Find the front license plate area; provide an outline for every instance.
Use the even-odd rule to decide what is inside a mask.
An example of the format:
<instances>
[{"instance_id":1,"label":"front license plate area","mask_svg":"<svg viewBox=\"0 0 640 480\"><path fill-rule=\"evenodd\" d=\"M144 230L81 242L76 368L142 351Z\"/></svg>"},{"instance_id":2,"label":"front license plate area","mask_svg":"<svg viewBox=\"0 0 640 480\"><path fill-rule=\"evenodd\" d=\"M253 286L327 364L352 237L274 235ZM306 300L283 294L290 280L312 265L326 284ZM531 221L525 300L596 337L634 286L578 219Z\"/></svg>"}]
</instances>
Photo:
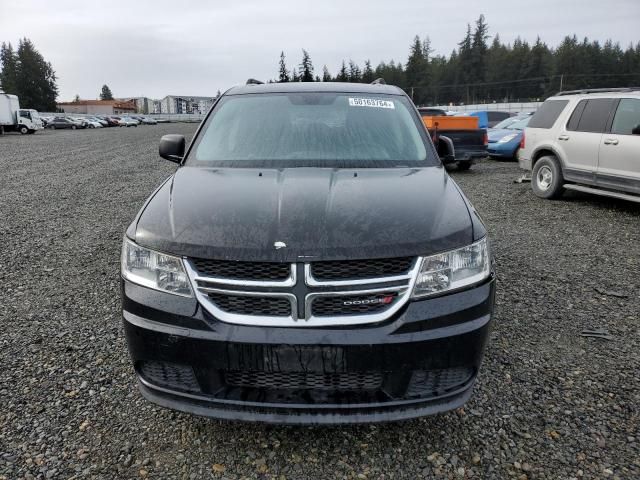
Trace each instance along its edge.
<instances>
[{"instance_id":1,"label":"front license plate area","mask_svg":"<svg viewBox=\"0 0 640 480\"><path fill-rule=\"evenodd\" d=\"M282 372L343 372L347 370L346 350L342 347L322 346L259 345L239 345L228 351L227 366L228 370L249 371Z\"/></svg>"}]
</instances>

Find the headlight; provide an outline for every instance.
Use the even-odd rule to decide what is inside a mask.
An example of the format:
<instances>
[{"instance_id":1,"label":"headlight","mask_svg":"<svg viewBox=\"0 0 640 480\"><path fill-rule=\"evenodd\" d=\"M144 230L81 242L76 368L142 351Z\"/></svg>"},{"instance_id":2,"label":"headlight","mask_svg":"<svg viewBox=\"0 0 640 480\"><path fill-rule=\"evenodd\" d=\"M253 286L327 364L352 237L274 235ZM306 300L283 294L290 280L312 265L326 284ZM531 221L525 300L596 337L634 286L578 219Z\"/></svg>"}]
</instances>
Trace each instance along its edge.
<instances>
[{"instance_id":1,"label":"headlight","mask_svg":"<svg viewBox=\"0 0 640 480\"><path fill-rule=\"evenodd\" d=\"M470 245L448 252L422 258L422 263L413 292L413 298L437 294L475 284L487 278L490 273L490 257L488 243L486 237Z\"/></svg>"},{"instance_id":2,"label":"headlight","mask_svg":"<svg viewBox=\"0 0 640 480\"><path fill-rule=\"evenodd\" d=\"M133 283L164 292L184 296L192 296L192 290L186 273L181 258L160 253L140 246L125 238L122 251L121 268L122 276Z\"/></svg>"},{"instance_id":3,"label":"headlight","mask_svg":"<svg viewBox=\"0 0 640 480\"><path fill-rule=\"evenodd\" d=\"M506 143L512 140L518 135L517 133L513 133L505 136L500 139L497 143Z\"/></svg>"}]
</instances>

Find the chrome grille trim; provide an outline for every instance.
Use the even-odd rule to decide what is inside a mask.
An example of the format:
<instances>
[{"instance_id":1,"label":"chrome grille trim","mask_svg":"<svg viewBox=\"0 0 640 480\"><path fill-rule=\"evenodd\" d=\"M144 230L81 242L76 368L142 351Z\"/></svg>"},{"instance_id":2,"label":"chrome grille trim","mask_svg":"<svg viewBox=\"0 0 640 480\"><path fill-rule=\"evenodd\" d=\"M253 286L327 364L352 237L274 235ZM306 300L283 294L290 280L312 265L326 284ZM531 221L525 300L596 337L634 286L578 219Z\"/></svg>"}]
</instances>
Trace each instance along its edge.
<instances>
[{"instance_id":1,"label":"chrome grille trim","mask_svg":"<svg viewBox=\"0 0 640 480\"><path fill-rule=\"evenodd\" d=\"M204 309L220 321L233 324L252 326L291 327L316 327L362 325L384 321L399 311L409 300L419 273L422 258L417 256L408 274L365 279L323 282L317 282L312 277L309 263L304 263L304 279L296 279L296 263L291 263L291 276L285 281L262 281L238 280L200 275L191 261L185 257L183 261L197 299ZM396 299L387 309L369 314L354 314L334 316L312 316L312 300L323 296L346 297L375 294L384 292L397 293ZM291 305L291 315L280 316L251 315L228 312L219 307L208 297L207 293L227 294L231 296L242 296L287 298ZM304 299L299 299L289 290L301 281L308 287ZM304 302L305 318L298 318L298 302ZM349 290L345 287L362 287ZM323 286L321 291L312 290Z\"/></svg>"},{"instance_id":2,"label":"chrome grille trim","mask_svg":"<svg viewBox=\"0 0 640 480\"><path fill-rule=\"evenodd\" d=\"M384 320L388 318L398 311L406 302L406 298L410 293L408 284L403 286L376 288L362 290L314 292L307 295L305 299L305 312L307 316L306 320L311 324L315 326L319 326L336 325L335 319L342 319L340 324L351 325L356 325L368 323L375 323ZM327 316L314 316L312 313L312 304L315 299L324 296L344 297L346 298L355 296L376 294L377 293L395 292L398 293L397 299L385 311L370 314L358 315L342 315L333 317Z\"/></svg>"}]
</instances>

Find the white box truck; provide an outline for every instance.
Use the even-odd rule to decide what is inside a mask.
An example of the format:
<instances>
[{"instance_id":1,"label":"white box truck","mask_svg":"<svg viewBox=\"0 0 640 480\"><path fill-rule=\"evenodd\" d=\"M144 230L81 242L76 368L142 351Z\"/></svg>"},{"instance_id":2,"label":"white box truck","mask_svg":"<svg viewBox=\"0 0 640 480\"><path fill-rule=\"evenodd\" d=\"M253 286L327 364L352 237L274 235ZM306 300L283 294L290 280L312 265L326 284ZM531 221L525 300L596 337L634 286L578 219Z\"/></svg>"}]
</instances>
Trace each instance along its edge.
<instances>
[{"instance_id":1,"label":"white box truck","mask_svg":"<svg viewBox=\"0 0 640 480\"><path fill-rule=\"evenodd\" d=\"M23 134L32 134L39 130L43 129L43 124L37 111L32 109L21 109L19 105L19 100L17 96L0 92L0 134L9 131L17 131Z\"/></svg>"}]
</instances>

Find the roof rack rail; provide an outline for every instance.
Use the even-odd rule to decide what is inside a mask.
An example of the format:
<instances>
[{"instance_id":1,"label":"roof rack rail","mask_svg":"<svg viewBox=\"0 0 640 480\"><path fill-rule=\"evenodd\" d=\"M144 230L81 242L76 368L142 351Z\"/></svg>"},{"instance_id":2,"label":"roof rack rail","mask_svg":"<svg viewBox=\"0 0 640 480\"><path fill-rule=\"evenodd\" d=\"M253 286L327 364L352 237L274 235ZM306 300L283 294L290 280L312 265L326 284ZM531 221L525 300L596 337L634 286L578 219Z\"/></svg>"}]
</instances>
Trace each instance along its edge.
<instances>
[{"instance_id":1,"label":"roof rack rail","mask_svg":"<svg viewBox=\"0 0 640 480\"><path fill-rule=\"evenodd\" d=\"M249 78L246 82L246 85L256 85L263 84L265 83L261 81L253 78Z\"/></svg>"},{"instance_id":2,"label":"roof rack rail","mask_svg":"<svg viewBox=\"0 0 640 480\"><path fill-rule=\"evenodd\" d=\"M385 82L384 78L380 77L371 82L371 85L386 85L386 80Z\"/></svg>"},{"instance_id":3,"label":"roof rack rail","mask_svg":"<svg viewBox=\"0 0 640 480\"><path fill-rule=\"evenodd\" d=\"M601 93L614 92L627 92L636 91L640 90L640 87L623 87L619 88L603 88L583 89L563 91L558 92L555 96L559 96L579 94Z\"/></svg>"}]
</instances>

